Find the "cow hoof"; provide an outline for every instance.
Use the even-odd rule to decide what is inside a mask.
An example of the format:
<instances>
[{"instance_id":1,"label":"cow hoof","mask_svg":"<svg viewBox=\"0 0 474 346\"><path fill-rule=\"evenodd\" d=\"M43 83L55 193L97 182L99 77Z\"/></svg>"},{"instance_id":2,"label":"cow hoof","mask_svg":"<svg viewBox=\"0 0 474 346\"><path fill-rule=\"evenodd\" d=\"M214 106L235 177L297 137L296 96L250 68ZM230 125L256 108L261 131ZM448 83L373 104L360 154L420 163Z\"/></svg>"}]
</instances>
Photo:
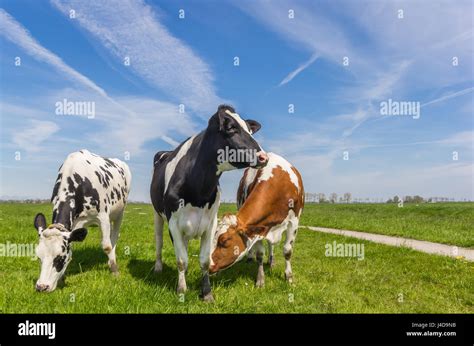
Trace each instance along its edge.
<instances>
[{"instance_id":1,"label":"cow hoof","mask_svg":"<svg viewBox=\"0 0 474 346\"><path fill-rule=\"evenodd\" d=\"M160 263L156 262L154 268L154 272L159 274L160 273L161 273L163 268L162 263Z\"/></svg>"},{"instance_id":2,"label":"cow hoof","mask_svg":"<svg viewBox=\"0 0 474 346\"><path fill-rule=\"evenodd\" d=\"M184 293L188 290L187 289L186 285L182 286L178 286L177 289L177 293L180 294Z\"/></svg>"},{"instance_id":3,"label":"cow hoof","mask_svg":"<svg viewBox=\"0 0 474 346\"><path fill-rule=\"evenodd\" d=\"M212 293L211 292L203 296L202 295L200 296L201 300L205 302L209 302L210 303L215 301Z\"/></svg>"},{"instance_id":4,"label":"cow hoof","mask_svg":"<svg viewBox=\"0 0 474 346\"><path fill-rule=\"evenodd\" d=\"M293 282L293 276L290 272L290 274L286 274L285 272L285 277L287 282L290 284L294 283Z\"/></svg>"},{"instance_id":5,"label":"cow hoof","mask_svg":"<svg viewBox=\"0 0 474 346\"><path fill-rule=\"evenodd\" d=\"M110 271L115 275L118 274L118 267L116 263L111 263L113 264L109 264Z\"/></svg>"},{"instance_id":6,"label":"cow hoof","mask_svg":"<svg viewBox=\"0 0 474 346\"><path fill-rule=\"evenodd\" d=\"M264 283L265 284L263 280L257 280L256 282L256 286L257 288L261 288L264 287Z\"/></svg>"},{"instance_id":7,"label":"cow hoof","mask_svg":"<svg viewBox=\"0 0 474 346\"><path fill-rule=\"evenodd\" d=\"M272 261L268 263L268 264L271 270L272 269L275 267L275 261Z\"/></svg>"}]
</instances>

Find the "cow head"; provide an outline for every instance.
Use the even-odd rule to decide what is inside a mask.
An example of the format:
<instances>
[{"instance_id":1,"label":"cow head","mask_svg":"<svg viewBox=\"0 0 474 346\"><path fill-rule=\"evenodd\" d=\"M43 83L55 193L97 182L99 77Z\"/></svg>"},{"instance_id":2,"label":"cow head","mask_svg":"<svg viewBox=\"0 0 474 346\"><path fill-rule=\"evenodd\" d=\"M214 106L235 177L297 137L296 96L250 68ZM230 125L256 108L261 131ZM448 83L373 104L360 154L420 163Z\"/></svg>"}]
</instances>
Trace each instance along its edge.
<instances>
[{"instance_id":1,"label":"cow head","mask_svg":"<svg viewBox=\"0 0 474 346\"><path fill-rule=\"evenodd\" d=\"M36 284L36 291L52 292L56 287L59 280L64 274L68 265L72 258L72 253L70 244L74 241L83 241L87 234L87 229L83 228L77 229L70 231L60 224L53 224L46 228L46 220L44 215L40 213L35 216L34 225L38 232L39 238L39 243L36 249L36 253L41 262L41 269L40 276Z\"/></svg>"},{"instance_id":2,"label":"cow head","mask_svg":"<svg viewBox=\"0 0 474 346\"><path fill-rule=\"evenodd\" d=\"M211 254L211 264L209 270L210 274L214 274L219 271L228 268L244 256L248 246L249 240L246 236L243 231L238 229L237 223L237 219L235 215L225 215L219 223L214 236Z\"/></svg>"},{"instance_id":3,"label":"cow head","mask_svg":"<svg viewBox=\"0 0 474 346\"><path fill-rule=\"evenodd\" d=\"M226 105L220 105L217 111L209 121L209 128L216 132L215 143L215 147L217 151L218 172L249 167L260 167L265 166L268 161L268 156L252 136L255 133L262 127L256 120L243 120L235 111L233 107Z\"/></svg>"}]
</instances>

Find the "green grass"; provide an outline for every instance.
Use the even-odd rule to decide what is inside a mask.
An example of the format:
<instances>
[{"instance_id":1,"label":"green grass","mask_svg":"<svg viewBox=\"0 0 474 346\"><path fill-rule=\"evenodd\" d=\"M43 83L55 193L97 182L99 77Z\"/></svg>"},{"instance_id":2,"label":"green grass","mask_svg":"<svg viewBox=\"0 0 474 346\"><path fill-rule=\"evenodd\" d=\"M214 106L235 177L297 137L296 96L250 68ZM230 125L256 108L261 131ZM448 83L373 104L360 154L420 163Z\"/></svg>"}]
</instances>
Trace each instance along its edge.
<instances>
[{"instance_id":1,"label":"green grass","mask_svg":"<svg viewBox=\"0 0 474 346\"><path fill-rule=\"evenodd\" d=\"M307 204L301 218L300 225L314 226L363 231L394 236L398 236L467 247L474 247L474 203L426 203L422 204L406 204L400 208L395 204Z\"/></svg>"},{"instance_id":2,"label":"green grass","mask_svg":"<svg viewBox=\"0 0 474 346\"><path fill-rule=\"evenodd\" d=\"M403 248L391 247L339 236L319 233L303 229L299 232L292 261L295 284L291 286L284 281L284 263L281 244L276 251L276 267L271 271L266 267L266 286L260 290L254 287L257 267L255 263L240 263L210 279L216 300L213 304L202 303L198 298L200 278L198 255L199 241L190 242L190 262L187 276L188 290L183 303L175 292L177 277L173 248L166 231L163 257L165 269L160 276L153 273L155 254L152 208L148 205L130 204L127 208L117 252L120 276L114 278L108 271L106 257L100 247L99 228L91 228L85 241L74 245L73 260L67 270L66 285L49 294L34 292L34 284L39 274L39 262L25 257L0 257L0 313L262 313L436 313L474 313L474 272L472 263L461 260L425 254ZM0 243L36 243L37 235L32 225L34 214L42 211L50 218L51 205L0 204ZM325 245L334 241L365 244L365 259L325 257ZM320 224L321 214L316 205L307 208L303 217L303 224ZM322 206L333 213L339 209ZM222 211L235 208L224 204ZM451 220L455 226L458 220Z\"/></svg>"}]
</instances>

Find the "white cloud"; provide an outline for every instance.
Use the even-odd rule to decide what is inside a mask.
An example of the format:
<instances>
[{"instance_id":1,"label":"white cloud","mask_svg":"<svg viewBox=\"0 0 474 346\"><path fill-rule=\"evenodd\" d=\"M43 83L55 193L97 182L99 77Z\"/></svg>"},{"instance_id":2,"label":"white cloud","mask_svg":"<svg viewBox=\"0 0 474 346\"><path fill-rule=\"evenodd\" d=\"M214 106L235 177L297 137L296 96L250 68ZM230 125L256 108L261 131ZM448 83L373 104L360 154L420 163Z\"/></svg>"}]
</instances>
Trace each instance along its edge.
<instances>
[{"instance_id":1,"label":"white cloud","mask_svg":"<svg viewBox=\"0 0 474 346\"><path fill-rule=\"evenodd\" d=\"M339 26L321 13L310 6L305 6L300 2L295 2L281 1L277 2L267 1L246 1L244 2L235 2L236 6L249 15L255 18L273 31L277 33L292 43L297 43L303 50L322 55L324 57L342 64L342 57L347 56L349 51L353 49L350 42ZM294 9L295 18L291 19L288 16L288 9Z\"/></svg>"},{"instance_id":2,"label":"white cloud","mask_svg":"<svg viewBox=\"0 0 474 346\"><path fill-rule=\"evenodd\" d=\"M363 5L349 1L345 1L343 6L338 6L345 14L349 15L368 36L384 53L405 52L416 59L423 55L428 55L434 51L445 52L447 47L451 51L464 56L472 50L467 41L472 40L473 36L472 23L472 15L473 5L471 0L461 0L453 4L441 1L435 3L394 0L389 2L375 2L367 1ZM399 19L399 9L403 9L403 18Z\"/></svg>"},{"instance_id":3,"label":"white cloud","mask_svg":"<svg viewBox=\"0 0 474 346\"><path fill-rule=\"evenodd\" d=\"M386 97L394 92L397 84L401 82L404 75L412 63L410 60L403 60L394 64L380 72L375 69L375 76L359 86L358 87L358 92L355 90L350 90L346 93L348 94L356 92L357 97L363 102L378 101Z\"/></svg>"},{"instance_id":4,"label":"white cloud","mask_svg":"<svg viewBox=\"0 0 474 346\"><path fill-rule=\"evenodd\" d=\"M59 130L59 126L55 123L50 121L43 121L32 119L30 119L27 124L27 128L22 128L15 130L12 136L12 142L19 148L24 150L28 152L36 152L41 150L40 145L45 141L53 134Z\"/></svg>"},{"instance_id":5,"label":"white cloud","mask_svg":"<svg viewBox=\"0 0 474 346\"><path fill-rule=\"evenodd\" d=\"M372 166L370 170L352 159L348 161L343 161L341 152L333 157L325 155L292 155L286 157L302 174L305 191L313 193L322 192L328 194L334 191L340 195L346 192L351 192L354 197L388 198L394 195L411 195L418 194L425 197L435 196L474 199L474 165L470 163L461 163L437 164L424 167L400 167L395 165L390 173ZM333 167L339 159L338 165L347 165L347 169Z\"/></svg>"},{"instance_id":6,"label":"white cloud","mask_svg":"<svg viewBox=\"0 0 474 346\"><path fill-rule=\"evenodd\" d=\"M164 135L160 137L161 139L172 146L173 148L179 146L180 143L165 135Z\"/></svg>"},{"instance_id":7,"label":"white cloud","mask_svg":"<svg viewBox=\"0 0 474 346\"><path fill-rule=\"evenodd\" d=\"M0 34L13 43L19 46L27 53L34 58L39 61L45 62L64 74L64 77L68 78L80 84L80 85L91 89L103 96L107 97L105 91L88 78L78 72L65 63L64 63L62 59L44 47L35 40L27 30L3 9L0 9Z\"/></svg>"},{"instance_id":8,"label":"white cloud","mask_svg":"<svg viewBox=\"0 0 474 346\"><path fill-rule=\"evenodd\" d=\"M474 91L474 87L470 87L456 92L447 94L440 97L421 104L421 107L440 102L447 100L464 95Z\"/></svg>"},{"instance_id":9,"label":"white cloud","mask_svg":"<svg viewBox=\"0 0 474 346\"><path fill-rule=\"evenodd\" d=\"M397 96L414 99L412 95L422 88L430 89L444 87L467 81L472 79L472 57L474 45L472 23L473 1L459 1L453 6L446 3L433 6L425 2L396 1L386 2L363 1L355 3L351 1L341 1L325 4L308 1L281 1L277 3L263 0L236 4L240 9L283 38L292 46L304 51L315 53L339 66L347 71L348 78L355 86L344 86L336 97L343 104L352 104L350 108L357 108L352 114L346 114L345 120L348 126L342 133L342 137L348 137L366 121L378 114L373 104L389 96ZM345 55L349 58L349 65L343 68L342 60ZM288 18L288 11L291 7L296 15L293 19ZM404 19L398 19L398 9L404 9ZM452 66L452 60L455 55L459 60L459 66ZM357 44L355 38L363 37L363 44ZM425 104L432 104L448 98L442 98Z\"/></svg>"},{"instance_id":10,"label":"white cloud","mask_svg":"<svg viewBox=\"0 0 474 346\"><path fill-rule=\"evenodd\" d=\"M305 62L299 66L295 70L291 72L280 82L278 86L280 86L284 85L288 83L300 73L307 68L318 58L318 54L313 54L308 61Z\"/></svg>"},{"instance_id":11,"label":"white cloud","mask_svg":"<svg viewBox=\"0 0 474 346\"><path fill-rule=\"evenodd\" d=\"M307 62L291 73L279 84L282 85L289 81L319 56L338 65L356 78L355 86L344 87L336 97L342 105L352 104L352 108L357 108L354 112L334 117L333 124L335 120L346 125L340 132L340 138L348 137L365 122L376 115L372 103L393 93L396 87L400 87L400 83L412 63L409 59L377 61L371 53L358 47L350 39L354 32L348 32L341 21L331 21L324 11L312 2L283 2L286 6L268 1L255 1L255 2L238 5L244 12L254 17L264 25L280 35L291 44L296 46L303 50L313 52L312 58ZM289 19L287 11L282 10L282 8L292 8L295 12L295 19ZM349 66L343 68L343 57L349 57ZM354 16L354 11L348 16Z\"/></svg>"},{"instance_id":12,"label":"white cloud","mask_svg":"<svg viewBox=\"0 0 474 346\"><path fill-rule=\"evenodd\" d=\"M131 60L129 68L151 85L164 91L173 97L177 102L182 103L194 110L205 111L214 111L216 106L219 102L213 83L214 78L209 66L187 45L173 35L169 31L158 19L152 8L141 1L116 0L92 2L77 0L64 1L52 0L52 2L60 11L69 16L70 8L75 10L77 22L104 45L116 59L118 63L122 64L126 56Z\"/></svg>"},{"instance_id":13,"label":"white cloud","mask_svg":"<svg viewBox=\"0 0 474 346\"><path fill-rule=\"evenodd\" d=\"M59 122L64 136L72 134L73 139L78 137L77 128L79 127L85 130L80 136L85 146L93 147L104 155L120 155L127 150L131 155L154 154L147 152L147 143L161 139L172 147L176 147L177 142L171 136L186 137L196 132L198 126L187 113L180 113L177 105L141 96L115 96L113 102L88 91L68 88L52 91L46 96L35 100L37 104L41 104L46 107L64 99L71 100L86 100L95 104L95 118L89 119L85 116L70 115L62 116L55 115L53 110L48 115ZM35 113L30 109L25 114ZM6 110L15 111L8 106Z\"/></svg>"},{"instance_id":14,"label":"white cloud","mask_svg":"<svg viewBox=\"0 0 474 346\"><path fill-rule=\"evenodd\" d=\"M2 9L0 9L0 26L2 35L13 43L17 45L38 61L44 62L63 73L63 77L77 82L82 89L65 89L52 94L41 101L36 97L35 104L48 105L51 109L43 109L30 107L26 105L17 105L2 103L2 112L6 115L17 114L22 117L29 117L40 119L51 115L52 106L57 102L65 98L71 100L88 100L97 104L97 120L104 125L99 137L95 136L91 139L102 144L104 150L110 142L116 143L114 147L138 153L142 151L142 147L147 141L160 138L174 147L178 143L166 134L171 131L188 136L194 127L194 123L187 115L179 113L177 105L146 98L134 98L128 97L115 98L108 96L104 89L97 86L94 82L66 64L62 59L38 43L24 27ZM36 141L32 141L33 145L28 145L27 138L20 134L12 138L12 143L33 152ZM42 134L42 141L55 132L51 131L53 122L45 122ZM68 131L66 122L64 130ZM70 126L74 126L74 122L70 122ZM28 129L26 133L32 133ZM40 122L35 125L40 126Z\"/></svg>"},{"instance_id":15,"label":"white cloud","mask_svg":"<svg viewBox=\"0 0 474 346\"><path fill-rule=\"evenodd\" d=\"M178 144L171 136L188 136L196 131L195 124L188 114L179 114L177 104L160 101L144 97L135 97L125 96L112 98L91 80L69 66L56 55L39 44L24 27L0 8L1 33L4 37L21 48L38 61L46 63L57 71L63 72L59 75L76 83L78 87L59 90L48 90L32 99L26 99L22 104L6 102L5 94L0 106L2 114L2 147L12 150L24 150L28 155L22 161L23 173L34 168L38 161L45 163L44 176L49 171L52 177L59 164L70 152L86 148L105 156L114 156L123 158L124 151L129 151L133 160L130 164L145 177L149 172L152 163L147 157L153 157L154 151L150 152L145 146L147 142L161 139L173 148ZM59 116L54 113L54 104L65 99L95 102L96 115L94 119L77 116ZM18 186L19 182L15 173L16 163L6 174L8 165L2 164L5 171L4 182L9 181L12 186ZM136 188L132 194L132 198L147 200L147 189ZM211 104L215 111L216 104ZM13 189L12 193L20 193ZM46 191L42 186L41 191Z\"/></svg>"},{"instance_id":16,"label":"white cloud","mask_svg":"<svg viewBox=\"0 0 474 346\"><path fill-rule=\"evenodd\" d=\"M474 153L474 130L469 130L471 131L464 131L456 133L452 135L445 139L438 141L438 143L453 146L465 147L470 148L472 153Z\"/></svg>"},{"instance_id":17,"label":"white cloud","mask_svg":"<svg viewBox=\"0 0 474 346\"><path fill-rule=\"evenodd\" d=\"M143 146L149 141L160 139L169 144L172 150L180 143L169 137L168 133L175 133L181 137L188 137L197 131L195 124L188 115L180 113L176 105L169 103L141 97L122 97L117 99L122 104L127 108L135 110L133 115L128 115L121 112L113 107L105 105L102 111L106 120L104 129L97 134L90 136L105 149L110 148L110 144L114 143L115 150L119 150L128 151L136 154L144 152L145 148ZM97 121L101 119L101 113L99 113Z\"/></svg>"},{"instance_id":18,"label":"white cloud","mask_svg":"<svg viewBox=\"0 0 474 346\"><path fill-rule=\"evenodd\" d=\"M265 147L268 151L272 151L279 154L287 156L293 155L304 152L310 152L314 153L321 149L321 151L325 151L341 145L341 141L332 139L330 136L310 131L312 132L306 132L290 134L284 134L284 138L274 138L266 140Z\"/></svg>"},{"instance_id":19,"label":"white cloud","mask_svg":"<svg viewBox=\"0 0 474 346\"><path fill-rule=\"evenodd\" d=\"M370 60L370 64L378 68L382 67L386 64L401 59L408 59L412 61L412 73L407 74L411 84L417 88L438 88L472 80L472 56L474 49L474 32L472 28L472 22L473 2L469 0L460 0L453 4L442 1L429 2L423 1L396 1L376 2L372 1L362 2L345 1L334 5L354 22L355 26L367 37L367 41L376 48L376 52ZM458 66L452 66L452 57L457 57L459 62ZM399 9L403 9L404 19L397 18ZM372 58L381 56L385 57L377 61Z\"/></svg>"},{"instance_id":20,"label":"white cloud","mask_svg":"<svg viewBox=\"0 0 474 346\"><path fill-rule=\"evenodd\" d=\"M424 2L398 1L383 2L365 1L358 2L346 1L319 3L308 1L248 1L236 6L285 40L288 45L304 52L317 53L324 59L345 70L347 78L333 97L342 109L349 109L342 114L329 117L290 137L274 138L269 142L269 148L282 153L303 172L308 191L339 192L349 191L361 196L389 195L393 193L454 196L472 198L473 166L467 163L440 165L446 152L446 146L472 147L472 133L468 131L442 139L412 141L409 137L414 131L397 132L407 123L392 123L393 128L366 126L363 135L353 136L355 130L362 131L360 126L380 119L379 102L390 97L416 101L420 92L435 94L441 89L472 80L473 31L472 26L472 1L461 1L454 5L439 3L434 6ZM414 146L435 145L440 155L428 153L430 162L421 162L415 167L409 166L393 153L411 155L405 148L378 151L380 156L363 157L362 150L371 148ZM426 102L425 106L470 93L469 88ZM350 148L351 160L344 166L342 155L343 148ZM295 19L288 19L289 8L295 11ZM343 56L349 57L349 66L342 66ZM453 56L459 57L459 66L452 66ZM404 9L404 19L398 19L398 9ZM426 132L431 124L423 123ZM386 132L385 138L379 135Z\"/></svg>"}]
</instances>

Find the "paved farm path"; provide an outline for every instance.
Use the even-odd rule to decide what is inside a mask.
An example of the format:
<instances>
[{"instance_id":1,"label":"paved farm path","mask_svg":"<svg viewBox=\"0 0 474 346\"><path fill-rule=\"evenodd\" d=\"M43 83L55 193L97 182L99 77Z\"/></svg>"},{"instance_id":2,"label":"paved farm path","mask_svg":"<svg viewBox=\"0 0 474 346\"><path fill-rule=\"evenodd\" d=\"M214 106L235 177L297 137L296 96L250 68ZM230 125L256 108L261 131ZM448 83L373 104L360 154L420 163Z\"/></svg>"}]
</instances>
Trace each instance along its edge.
<instances>
[{"instance_id":1,"label":"paved farm path","mask_svg":"<svg viewBox=\"0 0 474 346\"><path fill-rule=\"evenodd\" d=\"M398 237L356 231L344 230L320 227L302 226L311 230L321 232L347 236L393 246L401 246L427 253L447 256L455 258L461 256L470 261L474 261L474 249L465 248L456 246L424 241Z\"/></svg>"}]
</instances>

